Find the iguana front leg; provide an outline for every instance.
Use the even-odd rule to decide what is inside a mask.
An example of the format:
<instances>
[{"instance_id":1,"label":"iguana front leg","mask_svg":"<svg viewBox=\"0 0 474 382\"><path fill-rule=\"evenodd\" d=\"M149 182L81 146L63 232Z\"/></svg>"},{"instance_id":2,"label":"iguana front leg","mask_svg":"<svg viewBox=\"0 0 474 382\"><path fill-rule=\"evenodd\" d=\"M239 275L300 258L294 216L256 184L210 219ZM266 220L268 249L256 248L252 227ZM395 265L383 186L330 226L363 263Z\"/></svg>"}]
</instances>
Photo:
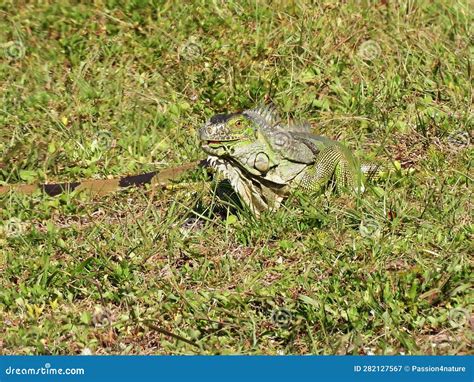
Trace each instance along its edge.
<instances>
[{"instance_id":1,"label":"iguana front leg","mask_svg":"<svg viewBox=\"0 0 474 382\"><path fill-rule=\"evenodd\" d=\"M282 189L280 194L260 181L258 177L244 171L245 170L228 161L215 157L210 157L207 162L219 172L224 178L228 179L231 185L243 201L256 216L260 215L260 213L268 209L275 209L279 207L283 199L282 193L284 193Z\"/></svg>"}]
</instances>

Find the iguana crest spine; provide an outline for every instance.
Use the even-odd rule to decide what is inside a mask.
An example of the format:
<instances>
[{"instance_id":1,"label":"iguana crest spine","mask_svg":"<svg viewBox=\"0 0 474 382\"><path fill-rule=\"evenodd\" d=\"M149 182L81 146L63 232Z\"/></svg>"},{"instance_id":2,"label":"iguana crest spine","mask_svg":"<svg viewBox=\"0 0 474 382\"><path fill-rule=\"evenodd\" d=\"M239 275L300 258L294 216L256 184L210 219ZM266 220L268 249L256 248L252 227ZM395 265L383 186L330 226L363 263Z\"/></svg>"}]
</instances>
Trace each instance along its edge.
<instances>
[{"instance_id":1,"label":"iguana crest spine","mask_svg":"<svg viewBox=\"0 0 474 382\"><path fill-rule=\"evenodd\" d=\"M245 115L256 122L262 129L267 129L275 126L280 123L281 119L278 110L271 104L269 105L262 105L253 109L246 110L241 113Z\"/></svg>"}]
</instances>

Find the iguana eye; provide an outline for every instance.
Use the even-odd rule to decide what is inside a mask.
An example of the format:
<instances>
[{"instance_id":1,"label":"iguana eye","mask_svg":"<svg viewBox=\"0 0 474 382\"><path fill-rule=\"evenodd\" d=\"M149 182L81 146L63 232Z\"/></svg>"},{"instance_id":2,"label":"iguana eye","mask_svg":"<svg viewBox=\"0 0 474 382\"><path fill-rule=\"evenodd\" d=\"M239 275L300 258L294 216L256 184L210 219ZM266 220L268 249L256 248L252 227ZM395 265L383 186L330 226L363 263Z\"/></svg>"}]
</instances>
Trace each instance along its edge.
<instances>
[{"instance_id":1,"label":"iguana eye","mask_svg":"<svg viewBox=\"0 0 474 382\"><path fill-rule=\"evenodd\" d=\"M241 127L242 126L242 122L239 120L238 119L235 123L236 128L237 127Z\"/></svg>"}]
</instances>

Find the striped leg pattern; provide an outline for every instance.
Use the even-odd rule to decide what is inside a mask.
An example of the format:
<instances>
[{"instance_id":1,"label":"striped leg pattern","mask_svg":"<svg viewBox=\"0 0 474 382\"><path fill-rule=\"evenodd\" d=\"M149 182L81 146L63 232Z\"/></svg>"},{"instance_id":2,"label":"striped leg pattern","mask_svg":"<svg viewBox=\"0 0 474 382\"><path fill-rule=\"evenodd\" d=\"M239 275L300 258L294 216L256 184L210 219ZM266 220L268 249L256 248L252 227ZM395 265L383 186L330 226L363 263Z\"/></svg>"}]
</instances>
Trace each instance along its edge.
<instances>
[{"instance_id":1,"label":"striped leg pattern","mask_svg":"<svg viewBox=\"0 0 474 382\"><path fill-rule=\"evenodd\" d=\"M306 170L299 183L299 187L303 188L306 191L313 193L318 193L322 191L331 183L335 186L335 190L339 193L343 192L346 188L355 188L356 184L354 177L355 167L352 163L351 159L347 157L343 150L337 146L330 146L319 153L314 165Z\"/></svg>"}]
</instances>

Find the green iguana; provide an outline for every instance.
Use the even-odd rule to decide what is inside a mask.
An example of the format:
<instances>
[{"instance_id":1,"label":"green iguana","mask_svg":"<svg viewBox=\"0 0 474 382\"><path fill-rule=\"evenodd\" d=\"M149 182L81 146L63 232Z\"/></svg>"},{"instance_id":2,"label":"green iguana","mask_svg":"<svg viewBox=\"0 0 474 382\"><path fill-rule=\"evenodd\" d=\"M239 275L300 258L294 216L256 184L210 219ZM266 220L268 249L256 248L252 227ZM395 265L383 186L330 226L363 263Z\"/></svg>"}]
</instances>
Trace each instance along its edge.
<instances>
[{"instance_id":1,"label":"green iguana","mask_svg":"<svg viewBox=\"0 0 474 382\"><path fill-rule=\"evenodd\" d=\"M250 208L257 215L264 210L278 208L282 200L295 190L299 189L309 193L318 192L330 186L338 192L348 189L358 192L363 191L363 175L375 171L375 165L360 165L358 161L344 145L325 137L315 135L307 123L284 124L273 106L265 106L237 113L215 115L198 131L202 149L209 155L208 162L227 178L240 197Z\"/></svg>"},{"instance_id":2,"label":"green iguana","mask_svg":"<svg viewBox=\"0 0 474 382\"><path fill-rule=\"evenodd\" d=\"M315 135L307 123L284 124L273 106L265 106L237 113L215 115L198 130L202 148L208 155L207 161L197 161L173 168L123 178L102 180L88 180L81 182L35 185L12 185L0 186L0 195L13 191L30 194L40 190L51 196L57 195L66 191L81 190L100 196L127 187L150 183L165 187L178 178L186 171L201 165L213 167L225 176L240 197L256 215L267 209L278 208L283 200L294 190L300 189L306 192L318 192L332 185L338 193L348 188L358 192L363 190L363 174L374 172L374 165L360 165L358 161L344 145L325 137Z\"/></svg>"}]
</instances>

